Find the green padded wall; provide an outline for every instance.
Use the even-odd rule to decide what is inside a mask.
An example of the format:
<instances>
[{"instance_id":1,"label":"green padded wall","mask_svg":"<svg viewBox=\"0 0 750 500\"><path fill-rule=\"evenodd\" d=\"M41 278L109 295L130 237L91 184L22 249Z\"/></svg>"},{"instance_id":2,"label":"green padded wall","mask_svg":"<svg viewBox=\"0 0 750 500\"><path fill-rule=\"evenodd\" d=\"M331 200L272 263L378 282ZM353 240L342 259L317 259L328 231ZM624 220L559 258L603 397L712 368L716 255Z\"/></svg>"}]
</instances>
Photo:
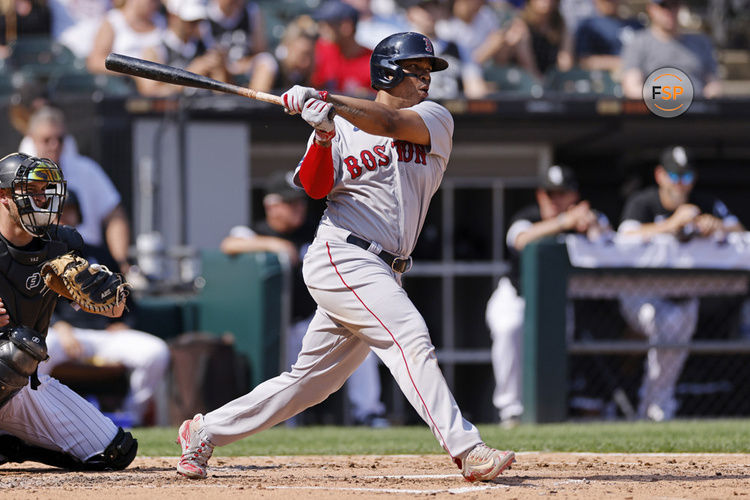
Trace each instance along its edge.
<instances>
[{"instance_id":1,"label":"green padded wall","mask_svg":"<svg viewBox=\"0 0 750 500\"><path fill-rule=\"evenodd\" d=\"M550 238L528 244L521 253L521 287L526 304L525 309L523 343L523 402L524 406L523 421L541 423L565 421L567 414L567 351L565 334L567 278L570 266L565 245Z\"/></svg>"},{"instance_id":2,"label":"green padded wall","mask_svg":"<svg viewBox=\"0 0 750 500\"><path fill-rule=\"evenodd\" d=\"M197 296L198 314L198 329L220 335L229 333L234 336L236 349L246 356L250 364L251 383L253 387L279 373L282 319L281 315L282 305L283 269L276 255L271 253L249 253L230 257L217 250L204 250L201 254L201 273L205 281L205 286Z\"/></svg>"}]
</instances>

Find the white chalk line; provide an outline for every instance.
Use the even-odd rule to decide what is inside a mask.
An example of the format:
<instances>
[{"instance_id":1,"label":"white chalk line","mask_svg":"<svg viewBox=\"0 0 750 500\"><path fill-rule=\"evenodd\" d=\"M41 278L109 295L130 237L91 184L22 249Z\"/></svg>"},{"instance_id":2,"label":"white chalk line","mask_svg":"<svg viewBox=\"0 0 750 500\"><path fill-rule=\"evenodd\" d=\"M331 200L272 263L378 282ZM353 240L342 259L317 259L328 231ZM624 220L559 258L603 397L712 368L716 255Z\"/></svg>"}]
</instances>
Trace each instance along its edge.
<instances>
[{"instance_id":1,"label":"white chalk line","mask_svg":"<svg viewBox=\"0 0 750 500\"><path fill-rule=\"evenodd\" d=\"M368 492L391 493L402 494L406 493L411 494L435 494L442 493L457 494L472 493L492 489L509 489L504 485L478 485L476 486L469 486L457 488L437 489L409 489L387 488L346 487L307 486L266 486L265 489L292 490L312 490L335 491Z\"/></svg>"}]
</instances>

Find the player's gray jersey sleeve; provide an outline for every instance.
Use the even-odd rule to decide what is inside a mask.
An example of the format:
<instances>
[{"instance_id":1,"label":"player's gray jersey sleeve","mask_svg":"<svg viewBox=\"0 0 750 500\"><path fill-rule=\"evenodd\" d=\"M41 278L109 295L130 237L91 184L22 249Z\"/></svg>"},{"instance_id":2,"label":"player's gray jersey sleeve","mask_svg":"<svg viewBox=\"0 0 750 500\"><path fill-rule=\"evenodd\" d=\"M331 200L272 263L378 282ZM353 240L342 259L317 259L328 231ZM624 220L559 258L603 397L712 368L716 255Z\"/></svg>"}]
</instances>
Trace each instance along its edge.
<instances>
[{"instance_id":1,"label":"player's gray jersey sleeve","mask_svg":"<svg viewBox=\"0 0 750 500\"><path fill-rule=\"evenodd\" d=\"M423 120L429 131L430 135L430 154L438 155L444 159L446 163L449 159L452 148L452 136L454 128L454 121L449 111L444 107L439 104L432 101L424 101L408 109L410 109L418 113Z\"/></svg>"}]
</instances>

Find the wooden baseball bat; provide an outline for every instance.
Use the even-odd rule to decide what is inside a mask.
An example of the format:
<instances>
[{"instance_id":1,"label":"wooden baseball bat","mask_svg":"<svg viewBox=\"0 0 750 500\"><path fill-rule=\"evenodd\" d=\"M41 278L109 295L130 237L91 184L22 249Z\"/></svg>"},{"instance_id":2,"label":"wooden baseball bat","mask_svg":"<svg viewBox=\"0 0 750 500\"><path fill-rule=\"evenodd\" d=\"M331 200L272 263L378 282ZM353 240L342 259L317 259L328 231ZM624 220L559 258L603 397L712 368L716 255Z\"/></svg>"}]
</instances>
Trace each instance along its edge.
<instances>
[{"instance_id":1,"label":"wooden baseball bat","mask_svg":"<svg viewBox=\"0 0 750 500\"><path fill-rule=\"evenodd\" d=\"M184 86L211 90L238 95L278 105L283 105L281 97L213 79L178 68L116 53L110 53L105 60L105 67L109 70L138 77Z\"/></svg>"}]
</instances>

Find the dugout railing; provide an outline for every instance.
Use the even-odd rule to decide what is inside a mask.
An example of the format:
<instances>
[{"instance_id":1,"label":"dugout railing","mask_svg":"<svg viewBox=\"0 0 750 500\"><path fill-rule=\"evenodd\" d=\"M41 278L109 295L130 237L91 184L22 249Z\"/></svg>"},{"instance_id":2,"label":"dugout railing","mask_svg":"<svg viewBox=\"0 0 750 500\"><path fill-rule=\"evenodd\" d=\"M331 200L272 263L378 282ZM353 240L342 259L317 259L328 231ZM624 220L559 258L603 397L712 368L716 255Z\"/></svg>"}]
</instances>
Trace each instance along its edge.
<instances>
[{"instance_id":1,"label":"dugout railing","mask_svg":"<svg viewBox=\"0 0 750 500\"><path fill-rule=\"evenodd\" d=\"M750 346L745 315L750 281L750 272L742 269L670 268L581 268L571 266L566 245L553 238L528 245L522 255L522 285L526 302L524 330L524 422L558 422L573 418L624 419L638 418L637 407L646 354L651 349L687 350L689 354L676 386L676 397L680 404L676 417L742 416L748 414L747 366L750 359ZM699 298L700 306L695 335L687 342L655 341L633 331L623 319L618 303L624 293L668 297L678 301Z\"/></svg>"}]
</instances>

